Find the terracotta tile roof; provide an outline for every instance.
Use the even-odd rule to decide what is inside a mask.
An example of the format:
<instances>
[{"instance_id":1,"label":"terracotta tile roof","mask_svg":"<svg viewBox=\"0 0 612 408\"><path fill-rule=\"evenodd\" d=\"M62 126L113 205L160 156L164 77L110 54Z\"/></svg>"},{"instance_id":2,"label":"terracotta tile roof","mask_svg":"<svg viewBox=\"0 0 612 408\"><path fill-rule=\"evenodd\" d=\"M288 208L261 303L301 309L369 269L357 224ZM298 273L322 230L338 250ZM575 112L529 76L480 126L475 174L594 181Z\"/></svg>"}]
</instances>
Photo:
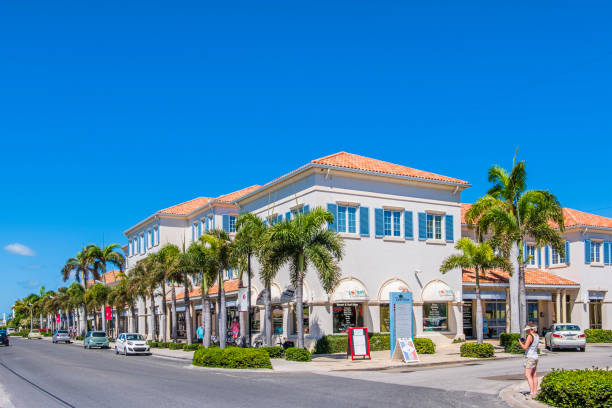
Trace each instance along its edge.
<instances>
[{"instance_id":1,"label":"terracotta tile roof","mask_svg":"<svg viewBox=\"0 0 612 408\"><path fill-rule=\"evenodd\" d=\"M254 185L234 192L217 197L218 200L229 202L236 200L245 195L250 193L255 190L261 187L260 185Z\"/></svg>"},{"instance_id":2,"label":"terracotta tile roof","mask_svg":"<svg viewBox=\"0 0 612 408\"><path fill-rule=\"evenodd\" d=\"M467 224L466 219L466 215L467 211L471 208L472 204L465 203L461 203L461 224Z\"/></svg>"},{"instance_id":3,"label":"terracotta tile roof","mask_svg":"<svg viewBox=\"0 0 612 408\"><path fill-rule=\"evenodd\" d=\"M236 279L224 281L224 288L225 292L234 292L238 291L240 280ZM201 296L201 288L198 287L190 290L189 295L190 298L199 297ZM176 292L176 296L177 300L182 300L184 296L184 290L177 288ZM218 294L218 285L214 285L208 291L209 295L214 295ZM167 301L171 301L171 295L166 296Z\"/></svg>"},{"instance_id":4,"label":"terracotta tile roof","mask_svg":"<svg viewBox=\"0 0 612 408\"><path fill-rule=\"evenodd\" d=\"M376 173L387 174L411 177L427 180L432 180L448 182L467 185L470 184L466 181L437 174L383 161L345 152L341 152L314 160L310 163L320 164L330 166L367 171Z\"/></svg>"},{"instance_id":5,"label":"terracotta tile roof","mask_svg":"<svg viewBox=\"0 0 612 408\"><path fill-rule=\"evenodd\" d=\"M605 217L576 210L568 208L563 208L564 223L566 228L574 226L588 226L597 227L612 228L612 219Z\"/></svg>"},{"instance_id":6,"label":"terracotta tile roof","mask_svg":"<svg viewBox=\"0 0 612 408\"><path fill-rule=\"evenodd\" d=\"M574 286L579 286L578 283L551 273L540 270L527 268L525 271L525 281L526 285L551 285ZM481 284L493 283L504 284L508 284L509 280L509 273L501 270L495 270L486 272L485 276L480 279ZM462 279L464 283L475 283L475 274L473 270L463 269Z\"/></svg>"},{"instance_id":7,"label":"terracotta tile roof","mask_svg":"<svg viewBox=\"0 0 612 408\"><path fill-rule=\"evenodd\" d=\"M199 197L194 199L163 209L157 212L161 214L182 215L186 215L208 204L212 198L206 197Z\"/></svg>"},{"instance_id":8,"label":"terracotta tile roof","mask_svg":"<svg viewBox=\"0 0 612 408\"><path fill-rule=\"evenodd\" d=\"M123 279L124 278L118 275L121 273L119 270L111 270L113 271L108 271L106 274L101 277L100 281L105 282L106 282L106 285L111 285ZM87 284L88 287L92 286L95 282L94 280L89 280L88 279Z\"/></svg>"}]
</instances>

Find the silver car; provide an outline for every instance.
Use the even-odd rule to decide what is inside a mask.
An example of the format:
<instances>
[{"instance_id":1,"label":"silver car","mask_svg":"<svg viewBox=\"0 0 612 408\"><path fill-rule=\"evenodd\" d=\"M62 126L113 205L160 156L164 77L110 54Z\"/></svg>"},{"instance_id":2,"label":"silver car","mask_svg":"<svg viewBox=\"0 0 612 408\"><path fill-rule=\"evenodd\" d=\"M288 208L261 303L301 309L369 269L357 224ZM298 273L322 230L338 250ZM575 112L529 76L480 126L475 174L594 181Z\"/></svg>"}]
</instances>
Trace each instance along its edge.
<instances>
[{"instance_id":1,"label":"silver car","mask_svg":"<svg viewBox=\"0 0 612 408\"><path fill-rule=\"evenodd\" d=\"M69 334L67 330L56 330L53 335L52 340L53 343L63 342L67 343L71 343L71 340Z\"/></svg>"},{"instance_id":2,"label":"silver car","mask_svg":"<svg viewBox=\"0 0 612 408\"><path fill-rule=\"evenodd\" d=\"M584 353L586 346L586 334L580 329L579 325L568 323L553 324L552 330L545 334L545 344L546 348L552 351L563 348L569 348L578 349Z\"/></svg>"}]
</instances>

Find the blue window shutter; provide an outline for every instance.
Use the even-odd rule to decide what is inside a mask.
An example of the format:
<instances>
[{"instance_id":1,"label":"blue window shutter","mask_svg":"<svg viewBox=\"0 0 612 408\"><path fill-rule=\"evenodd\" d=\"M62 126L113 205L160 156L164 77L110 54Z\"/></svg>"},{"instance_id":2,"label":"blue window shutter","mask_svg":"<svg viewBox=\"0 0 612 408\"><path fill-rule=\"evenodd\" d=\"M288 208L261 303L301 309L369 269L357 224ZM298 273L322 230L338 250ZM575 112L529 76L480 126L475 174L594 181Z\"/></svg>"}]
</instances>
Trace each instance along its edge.
<instances>
[{"instance_id":1,"label":"blue window shutter","mask_svg":"<svg viewBox=\"0 0 612 408\"><path fill-rule=\"evenodd\" d=\"M203 231L202 230L202 222L201 219L198 223L198 237L202 235Z\"/></svg>"},{"instance_id":2,"label":"blue window shutter","mask_svg":"<svg viewBox=\"0 0 612 408\"><path fill-rule=\"evenodd\" d=\"M369 209L370 208L361 206L359 210L360 211L359 215L360 229L360 235L365 236L369 236Z\"/></svg>"},{"instance_id":3,"label":"blue window shutter","mask_svg":"<svg viewBox=\"0 0 612 408\"><path fill-rule=\"evenodd\" d=\"M585 262L586 264L590 264L591 262L591 242L590 240L586 240L584 241L585 253Z\"/></svg>"},{"instance_id":4,"label":"blue window shutter","mask_svg":"<svg viewBox=\"0 0 612 408\"><path fill-rule=\"evenodd\" d=\"M426 240L427 236L427 228L426 224L427 220L427 214L425 213L418 213L418 239L421 240Z\"/></svg>"},{"instance_id":5,"label":"blue window shutter","mask_svg":"<svg viewBox=\"0 0 612 408\"><path fill-rule=\"evenodd\" d=\"M610 243L606 241L603 245L604 253L604 263L605 265L609 265L610 263Z\"/></svg>"},{"instance_id":6,"label":"blue window shutter","mask_svg":"<svg viewBox=\"0 0 612 408\"><path fill-rule=\"evenodd\" d=\"M523 249L523 262L526 263L528 258L528 248L526 243L525 242Z\"/></svg>"},{"instance_id":7,"label":"blue window shutter","mask_svg":"<svg viewBox=\"0 0 612 408\"><path fill-rule=\"evenodd\" d=\"M279 214L277 217L277 218L276 222L279 223L277 222L282 222L283 218L282 214Z\"/></svg>"},{"instance_id":8,"label":"blue window shutter","mask_svg":"<svg viewBox=\"0 0 612 408\"><path fill-rule=\"evenodd\" d=\"M330 223L328 223L328 229L331 230L336 231L337 211L337 205L332 203L328 203L327 206L327 211L331 213L333 217L333 221Z\"/></svg>"},{"instance_id":9,"label":"blue window shutter","mask_svg":"<svg viewBox=\"0 0 612 408\"><path fill-rule=\"evenodd\" d=\"M538 247L538 267L541 267L542 261L542 254L541 249L542 248Z\"/></svg>"},{"instance_id":10,"label":"blue window shutter","mask_svg":"<svg viewBox=\"0 0 612 408\"><path fill-rule=\"evenodd\" d=\"M549 255L550 250L550 246L548 245L546 245L545 248L545 266L547 267L549 266L550 254Z\"/></svg>"},{"instance_id":11,"label":"blue window shutter","mask_svg":"<svg viewBox=\"0 0 612 408\"><path fill-rule=\"evenodd\" d=\"M454 230L453 219L453 215L446 215L445 218L445 229L446 241L449 242L453 242L454 240Z\"/></svg>"},{"instance_id":12,"label":"blue window shutter","mask_svg":"<svg viewBox=\"0 0 612 408\"><path fill-rule=\"evenodd\" d=\"M285 218L288 222L291 218L291 211L287 211L285 215Z\"/></svg>"},{"instance_id":13,"label":"blue window shutter","mask_svg":"<svg viewBox=\"0 0 612 408\"><path fill-rule=\"evenodd\" d=\"M383 209L381 208L376 208L375 211L375 236L377 237L381 237L384 235L383 214Z\"/></svg>"},{"instance_id":14,"label":"blue window shutter","mask_svg":"<svg viewBox=\"0 0 612 408\"><path fill-rule=\"evenodd\" d=\"M303 213L306 214L310 213L309 212L309 205L307 204L305 205L304 205L303 209Z\"/></svg>"},{"instance_id":15,"label":"blue window shutter","mask_svg":"<svg viewBox=\"0 0 612 408\"><path fill-rule=\"evenodd\" d=\"M565 243L565 263L569 265L570 263L570 243L571 242L567 241Z\"/></svg>"},{"instance_id":16,"label":"blue window shutter","mask_svg":"<svg viewBox=\"0 0 612 408\"><path fill-rule=\"evenodd\" d=\"M225 214L223 215L222 216L222 227L225 232L229 232L229 215Z\"/></svg>"},{"instance_id":17,"label":"blue window shutter","mask_svg":"<svg viewBox=\"0 0 612 408\"><path fill-rule=\"evenodd\" d=\"M205 230L208 232L210 229L209 221L209 217L206 217L205 223L206 222L205 226Z\"/></svg>"},{"instance_id":18,"label":"blue window shutter","mask_svg":"<svg viewBox=\"0 0 612 408\"><path fill-rule=\"evenodd\" d=\"M405 211L404 214L404 226L405 238L408 239L413 239L414 237L413 224L413 212L411 211Z\"/></svg>"}]
</instances>

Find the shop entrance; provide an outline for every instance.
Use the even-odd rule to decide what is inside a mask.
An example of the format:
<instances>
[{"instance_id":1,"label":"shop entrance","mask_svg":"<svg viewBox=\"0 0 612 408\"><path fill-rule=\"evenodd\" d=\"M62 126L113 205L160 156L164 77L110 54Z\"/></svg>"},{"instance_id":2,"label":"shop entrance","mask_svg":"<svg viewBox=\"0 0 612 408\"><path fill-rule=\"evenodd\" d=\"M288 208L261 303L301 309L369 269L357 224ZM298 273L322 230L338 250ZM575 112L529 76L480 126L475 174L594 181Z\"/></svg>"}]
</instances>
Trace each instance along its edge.
<instances>
[{"instance_id":1,"label":"shop entrance","mask_svg":"<svg viewBox=\"0 0 612 408\"><path fill-rule=\"evenodd\" d=\"M527 321L532 325L534 325L539 328L539 316L538 301L528 301L527 304Z\"/></svg>"},{"instance_id":2,"label":"shop entrance","mask_svg":"<svg viewBox=\"0 0 612 408\"><path fill-rule=\"evenodd\" d=\"M485 306L485 311L486 325L482 328L485 330L484 335L489 338L498 337L500 333L504 332L506 327L506 302L493 300L494 301L486 301Z\"/></svg>"},{"instance_id":3,"label":"shop entrance","mask_svg":"<svg viewBox=\"0 0 612 408\"><path fill-rule=\"evenodd\" d=\"M463 320L464 334L466 338L474 338L473 321L473 310L472 301L463 302Z\"/></svg>"},{"instance_id":4,"label":"shop entrance","mask_svg":"<svg viewBox=\"0 0 612 408\"><path fill-rule=\"evenodd\" d=\"M596 299L591 299L589 303L589 325L591 329L602 329L602 300L600 299L594 300Z\"/></svg>"}]
</instances>

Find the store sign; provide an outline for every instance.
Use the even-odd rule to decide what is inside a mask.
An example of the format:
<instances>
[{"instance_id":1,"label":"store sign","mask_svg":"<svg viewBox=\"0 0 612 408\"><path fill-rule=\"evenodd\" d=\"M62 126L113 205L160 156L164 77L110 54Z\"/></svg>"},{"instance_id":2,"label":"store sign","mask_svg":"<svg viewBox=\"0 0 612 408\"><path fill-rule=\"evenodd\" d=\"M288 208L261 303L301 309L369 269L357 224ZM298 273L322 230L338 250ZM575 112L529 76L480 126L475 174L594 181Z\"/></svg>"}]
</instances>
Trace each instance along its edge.
<instances>
[{"instance_id":1,"label":"store sign","mask_svg":"<svg viewBox=\"0 0 612 408\"><path fill-rule=\"evenodd\" d=\"M61 316L58 312L56 315L56 322L57 324L61 323Z\"/></svg>"},{"instance_id":2,"label":"store sign","mask_svg":"<svg viewBox=\"0 0 612 408\"><path fill-rule=\"evenodd\" d=\"M450 289L439 289L438 292L438 298L441 300L445 300L452 301L454 298L454 294L452 290Z\"/></svg>"},{"instance_id":3,"label":"store sign","mask_svg":"<svg viewBox=\"0 0 612 408\"><path fill-rule=\"evenodd\" d=\"M346 290L345 294L348 300L349 299L362 299L367 297L365 289L353 288Z\"/></svg>"}]
</instances>

